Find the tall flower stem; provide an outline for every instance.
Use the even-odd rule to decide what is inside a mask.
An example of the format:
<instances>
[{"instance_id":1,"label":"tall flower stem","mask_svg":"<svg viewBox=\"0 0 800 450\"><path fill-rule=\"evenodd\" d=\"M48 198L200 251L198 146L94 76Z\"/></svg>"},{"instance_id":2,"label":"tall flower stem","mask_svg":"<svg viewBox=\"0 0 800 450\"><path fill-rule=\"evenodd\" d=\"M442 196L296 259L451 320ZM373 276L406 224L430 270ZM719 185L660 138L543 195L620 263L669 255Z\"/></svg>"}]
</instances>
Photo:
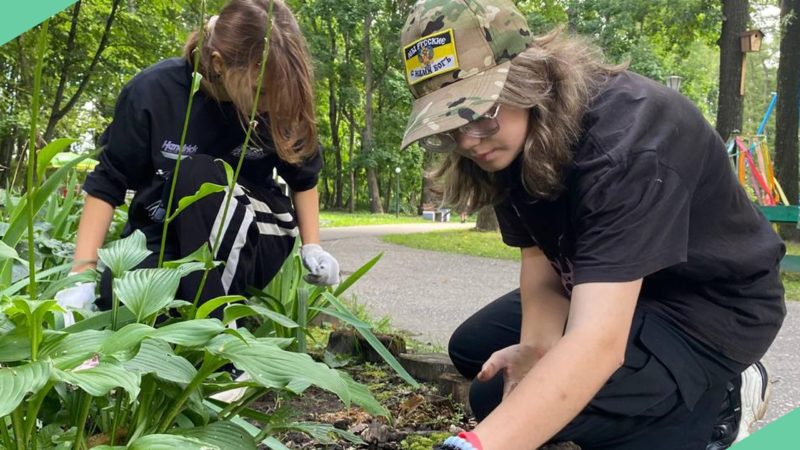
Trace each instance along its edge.
<instances>
[{"instance_id":1,"label":"tall flower stem","mask_svg":"<svg viewBox=\"0 0 800 450\"><path fill-rule=\"evenodd\" d=\"M184 405L194 391L200 388L205 379L225 364L225 361L206 353L206 357L198 371L191 381L183 390L178 398L173 402L172 406L162 419L158 429L159 434L167 431L172 423L178 416Z\"/></svg>"},{"instance_id":2,"label":"tall flower stem","mask_svg":"<svg viewBox=\"0 0 800 450\"><path fill-rule=\"evenodd\" d=\"M36 163L37 124L38 120L42 73L44 54L46 47L49 24L49 18L42 25L39 31L36 50L37 59L35 68L31 107L30 130L28 149L26 182L28 215L28 250L29 278L28 293L31 300L36 300L36 277L34 234L34 198L36 190L34 186L34 174Z\"/></svg>"},{"instance_id":3,"label":"tall flower stem","mask_svg":"<svg viewBox=\"0 0 800 450\"><path fill-rule=\"evenodd\" d=\"M269 46L272 30L272 22L274 2L270 0L270 5L267 17L267 28L257 82L256 91L249 118L248 125L235 171L232 180L229 180L222 217L216 237L211 249L211 254L215 256L220 244L223 229L233 196L235 187L245 158L251 134L255 128L256 124L256 116L263 83L264 75L269 52ZM202 292L206 281L204 278L198 288L198 292Z\"/></svg>"},{"instance_id":4,"label":"tall flower stem","mask_svg":"<svg viewBox=\"0 0 800 450\"><path fill-rule=\"evenodd\" d=\"M84 441L84 436L86 424L92 403L92 396L86 392L81 392L79 396L80 400L79 413L78 419L76 425L76 437L72 449L76 450L89 447L87 445Z\"/></svg>"},{"instance_id":5,"label":"tall flower stem","mask_svg":"<svg viewBox=\"0 0 800 450\"><path fill-rule=\"evenodd\" d=\"M205 32L205 0L201 0L201 13L200 30L198 33L198 41L197 46L193 54L193 70L188 103L185 115L179 148L172 177L170 192L166 209L166 216L163 222L161 243L159 252L158 267L162 268L166 244L168 228L170 221L166 219L172 211L172 206L184 148L195 91L200 82L198 78L199 74L198 70Z\"/></svg>"}]
</instances>

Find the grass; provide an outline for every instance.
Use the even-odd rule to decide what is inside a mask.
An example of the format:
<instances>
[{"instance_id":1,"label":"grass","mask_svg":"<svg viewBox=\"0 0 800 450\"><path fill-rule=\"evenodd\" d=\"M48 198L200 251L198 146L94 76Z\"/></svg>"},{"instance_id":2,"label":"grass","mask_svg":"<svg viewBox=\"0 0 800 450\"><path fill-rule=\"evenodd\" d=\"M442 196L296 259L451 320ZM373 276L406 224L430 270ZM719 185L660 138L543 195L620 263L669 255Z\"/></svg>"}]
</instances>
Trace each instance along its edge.
<instances>
[{"instance_id":1,"label":"grass","mask_svg":"<svg viewBox=\"0 0 800 450\"><path fill-rule=\"evenodd\" d=\"M502 242L499 232L480 232L472 230L458 230L454 231L439 231L423 233L384 235L383 240L390 243L421 249L501 259L518 261L520 257L519 249L508 247Z\"/></svg>"},{"instance_id":2,"label":"grass","mask_svg":"<svg viewBox=\"0 0 800 450\"><path fill-rule=\"evenodd\" d=\"M796 273L782 273L782 279L785 290L785 298L788 300L800 300L800 274ZM785 241L787 248L787 254L792 255L800 255L800 242Z\"/></svg>"},{"instance_id":3,"label":"grass","mask_svg":"<svg viewBox=\"0 0 800 450\"><path fill-rule=\"evenodd\" d=\"M384 241L391 243L420 249L477 256L518 261L520 257L519 250L505 245L497 232L478 232L473 230L439 231L425 233L401 234L383 236ZM785 290L785 296L787 300L800 301L800 273L783 273L782 278ZM787 242L787 254L794 255L800 255L800 242Z\"/></svg>"},{"instance_id":4,"label":"grass","mask_svg":"<svg viewBox=\"0 0 800 450\"><path fill-rule=\"evenodd\" d=\"M367 225L401 224L408 223L418 223L429 222L422 219L422 216L402 214L398 217L393 214L377 214L361 212L353 213L326 211L320 211L320 224L322 228L331 227L343 227Z\"/></svg>"}]
</instances>

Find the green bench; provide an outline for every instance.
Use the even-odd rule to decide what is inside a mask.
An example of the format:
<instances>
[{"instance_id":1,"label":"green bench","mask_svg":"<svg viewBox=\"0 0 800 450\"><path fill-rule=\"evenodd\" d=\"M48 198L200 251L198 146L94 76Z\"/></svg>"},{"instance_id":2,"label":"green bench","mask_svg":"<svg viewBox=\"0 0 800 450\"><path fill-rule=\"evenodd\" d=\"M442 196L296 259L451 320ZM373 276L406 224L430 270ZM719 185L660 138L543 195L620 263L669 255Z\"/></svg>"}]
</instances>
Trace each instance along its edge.
<instances>
[{"instance_id":1,"label":"green bench","mask_svg":"<svg viewBox=\"0 0 800 450\"><path fill-rule=\"evenodd\" d=\"M800 217L800 208L796 205L784 206L786 205L779 205L777 206L760 206L759 208L762 213L771 223L782 223L798 225L798 217ZM800 273L800 256L794 255L786 255L781 262L781 270L784 272L791 272Z\"/></svg>"}]
</instances>

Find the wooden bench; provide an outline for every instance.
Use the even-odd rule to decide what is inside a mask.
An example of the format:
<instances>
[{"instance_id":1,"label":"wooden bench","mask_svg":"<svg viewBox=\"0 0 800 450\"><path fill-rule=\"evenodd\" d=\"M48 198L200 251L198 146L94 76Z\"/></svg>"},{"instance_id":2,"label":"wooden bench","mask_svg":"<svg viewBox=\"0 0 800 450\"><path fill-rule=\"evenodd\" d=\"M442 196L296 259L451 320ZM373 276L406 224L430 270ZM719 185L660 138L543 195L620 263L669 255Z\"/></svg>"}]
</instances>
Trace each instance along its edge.
<instances>
[{"instance_id":1,"label":"wooden bench","mask_svg":"<svg viewBox=\"0 0 800 450\"><path fill-rule=\"evenodd\" d=\"M776 223L793 224L798 227L798 217L800 217L800 207L796 205L779 205L777 206L759 206L760 212L772 223ZM781 262L781 271L788 272L800 273L800 256L794 255L785 255Z\"/></svg>"}]
</instances>

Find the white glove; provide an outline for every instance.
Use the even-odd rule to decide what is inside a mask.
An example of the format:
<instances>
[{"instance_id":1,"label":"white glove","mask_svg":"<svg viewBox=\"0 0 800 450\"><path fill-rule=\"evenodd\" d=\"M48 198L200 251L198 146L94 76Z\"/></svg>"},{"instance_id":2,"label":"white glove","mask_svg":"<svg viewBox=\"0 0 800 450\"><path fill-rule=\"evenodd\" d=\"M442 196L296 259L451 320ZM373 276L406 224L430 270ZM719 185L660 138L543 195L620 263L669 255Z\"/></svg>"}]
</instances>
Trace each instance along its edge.
<instances>
[{"instance_id":1,"label":"white glove","mask_svg":"<svg viewBox=\"0 0 800 450\"><path fill-rule=\"evenodd\" d=\"M301 247L301 258L304 265L310 272L305 278L307 282L315 285L326 286L334 285L339 283L339 265L336 259L317 244L306 244Z\"/></svg>"},{"instance_id":2,"label":"white glove","mask_svg":"<svg viewBox=\"0 0 800 450\"><path fill-rule=\"evenodd\" d=\"M95 293L96 283L91 282L79 283L75 286L60 291L54 296L57 303L67 311L64 314L64 326L67 327L75 323L74 315L71 310L76 309L86 309L95 302Z\"/></svg>"},{"instance_id":3,"label":"white glove","mask_svg":"<svg viewBox=\"0 0 800 450\"><path fill-rule=\"evenodd\" d=\"M239 400L243 397L246 392L247 388L246 387L242 387L220 392L211 396L210 398L215 399L219 401L225 402L230 404ZM245 372L234 380L238 382L251 380L251 377Z\"/></svg>"}]
</instances>

